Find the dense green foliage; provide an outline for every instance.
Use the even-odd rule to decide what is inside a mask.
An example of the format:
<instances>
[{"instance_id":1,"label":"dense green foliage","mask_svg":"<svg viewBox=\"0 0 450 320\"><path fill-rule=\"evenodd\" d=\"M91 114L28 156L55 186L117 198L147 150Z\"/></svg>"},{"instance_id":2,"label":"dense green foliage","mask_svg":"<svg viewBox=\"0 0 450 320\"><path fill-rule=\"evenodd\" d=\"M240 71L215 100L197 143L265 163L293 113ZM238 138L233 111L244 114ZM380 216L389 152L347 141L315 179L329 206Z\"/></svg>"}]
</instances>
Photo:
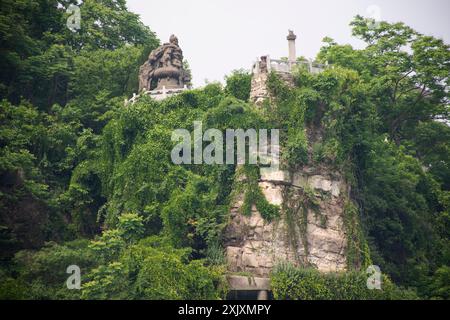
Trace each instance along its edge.
<instances>
[{"instance_id":1,"label":"dense green foliage","mask_svg":"<svg viewBox=\"0 0 450 320\"><path fill-rule=\"evenodd\" d=\"M271 286L275 299L292 300L400 300L404 299L408 300L417 299L416 294L412 291L402 290L396 287L386 276L382 276L380 283L381 290L376 289L372 290L368 289L367 284L368 275L363 272L352 271L343 273L332 273L324 274L319 272L315 269L296 268L288 264L276 266L273 272L271 279Z\"/></svg>"},{"instance_id":2,"label":"dense green foliage","mask_svg":"<svg viewBox=\"0 0 450 320\"><path fill-rule=\"evenodd\" d=\"M333 66L316 76L297 69L294 88L287 86L273 73L268 83L272 98L260 109L249 102L251 75L240 69L226 78L226 86L211 84L158 102L146 97L124 107L123 101L137 90L137 68L159 41L137 16L127 11L124 0L83 1L81 29L74 33L66 27L68 1L44 0L18 1L4 0L0 5L0 186L0 298L20 299L221 299L226 289L222 282L225 262L221 241L233 191L244 193L243 215L255 204L266 220L277 219L282 208L267 203L257 185L258 167L243 166L247 179L237 184L235 178L242 173L233 165L174 165L169 157L175 142L171 140L172 130L183 128L193 132L193 121L202 121L204 130L281 128L282 163L291 169L307 164L330 166L343 173L352 187L344 218L349 244L347 256L350 269L362 269L371 263L377 264L394 283L415 289L420 298L449 298L450 234L449 194L450 180L449 156L448 93L450 67L449 48L441 40L422 35L402 24L381 23L378 29L370 28L364 19L357 17L352 23L354 35L367 42L366 49L358 50L327 40L317 58ZM274 271L272 282L275 298L304 299L381 299L414 298L415 294L400 290L386 278L384 291L374 292L365 289L365 275L358 272L324 276L313 271L285 268ZM67 266L76 264L81 268L82 290L66 290Z\"/></svg>"},{"instance_id":3,"label":"dense green foliage","mask_svg":"<svg viewBox=\"0 0 450 320\"><path fill-rule=\"evenodd\" d=\"M251 80L251 73L248 72L242 69L233 71L231 75L225 77L226 83L226 92L243 101L248 101L250 96Z\"/></svg>"},{"instance_id":4,"label":"dense green foliage","mask_svg":"<svg viewBox=\"0 0 450 320\"><path fill-rule=\"evenodd\" d=\"M373 263L378 265L398 283L417 288L420 295L432 297L446 297L445 288L438 293L431 283L440 282L449 263L448 210L448 162L449 156L448 141L443 141L449 133L448 118L450 59L449 47L440 40L424 36L401 24L390 24L383 22L377 30L370 29L368 22L359 16L352 22L354 34L368 42L367 48L360 50L338 45L330 39L325 39L326 45L319 54L319 59L330 62L334 66L317 76L298 69L295 79L298 88L290 89L272 75L270 86L280 112L286 111L281 120L290 122L285 140L288 147L284 155L288 162L300 163L308 158L306 139L313 152L313 158L306 161L335 166L345 173L352 186L352 197L357 203L361 219L360 223L368 240ZM368 250L364 240L358 236L352 237L351 245L357 245L356 250L348 250L348 262L364 266ZM289 114L297 104L301 111L294 112L298 117ZM411 52L404 50L402 46L410 46ZM352 210L346 210L346 220ZM430 137L436 137L436 141L431 142Z\"/></svg>"},{"instance_id":5,"label":"dense green foliage","mask_svg":"<svg viewBox=\"0 0 450 320\"><path fill-rule=\"evenodd\" d=\"M53 243L48 244L38 252L22 251L15 256L14 263L18 266L16 279L6 278L0 286L0 294L5 298L50 299L209 299L221 298L222 287L221 268L207 268L198 260L189 262L190 249L175 249L162 238L154 237L141 238L144 230L142 218L134 214L123 214L119 220L118 227L104 232L101 236L91 241L79 240L60 245ZM68 276L65 271L68 266L75 264L81 268L83 279L82 290L67 290L65 283Z\"/></svg>"},{"instance_id":6,"label":"dense green foliage","mask_svg":"<svg viewBox=\"0 0 450 320\"><path fill-rule=\"evenodd\" d=\"M127 11L124 1L84 1L81 5L83 18L80 31L72 32L66 26L67 15L66 9L72 1L39 0L33 1L7 1L0 4L1 62L0 99L10 100L1 102L0 163L0 198L1 253L2 259L7 258L17 249L40 247L44 241L70 239L77 235L91 236L99 231L99 225L95 223L97 210L105 201L100 194L99 181L90 181L91 192L87 194L75 187L67 191L67 187L71 179L80 179L88 168L76 167L95 150L101 130L116 108L122 106L123 100L137 89L137 68L149 51L160 43L151 31L140 22L138 16ZM83 212L77 209L82 204L86 204Z\"/></svg>"},{"instance_id":7,"label":"dense green foliage","mask_svg":"<svg viewBox=\"0 0 450 320\"><path fill-rule=\"evenodd\" d=\"M261 115L249 105L227 96L219 85L211 84L201 90L195 90L158 102L144 97L133 105L117 112L117 117L109 122L105 128L101 140L102 147L98 157L94 156L89 167L97 166L104 194L109 200L100 213L107 226L114 226L124 210L136 212L143 216L147 233L154 234L163 230L176 246L191 246L196 249L205 248L205 242L218 240L221 225L227 212L229 195L234 175L234 165L174 165L169 157L174 143L170 141L172 130L182 128L193 131L193 121L202 120L204 130L211 128L253 128L263 126L265 122Z\"/></svg>"},{"instance_id":8,"label":"dense green foliage","mask_svg":"<svg viewBox=\"0 0 450 320\"><path fill-rule=\"evenodd\" d=\"M339 46L329 39L319 55L320 59L327 60L334 65L352 70L355 95L332 107L335 111L326 113L331 142L337 136L345 153L353 161L354 195L362 210L362 223L367 233L373 261L396 282L418 288L420 294L442 296L428 286L436 270L450 263L448 228L449 216L448 197L449 149L448 140L442 141L450 132L448 121L450 50L441 40L423 35L400 23L392 24L383 22L374 30L362 17L356 17L352 23L354 35L366 41L368 45L364 50L355 50L348 46ZM341 89L350 92L351 84L347 81ZM345 118L338 114L350 112ZM434 136L436 141L427 140ZM445 120L446 124L435 119ZM424 135L428 143L424 144Z\"/></svg>"}]
</instances>

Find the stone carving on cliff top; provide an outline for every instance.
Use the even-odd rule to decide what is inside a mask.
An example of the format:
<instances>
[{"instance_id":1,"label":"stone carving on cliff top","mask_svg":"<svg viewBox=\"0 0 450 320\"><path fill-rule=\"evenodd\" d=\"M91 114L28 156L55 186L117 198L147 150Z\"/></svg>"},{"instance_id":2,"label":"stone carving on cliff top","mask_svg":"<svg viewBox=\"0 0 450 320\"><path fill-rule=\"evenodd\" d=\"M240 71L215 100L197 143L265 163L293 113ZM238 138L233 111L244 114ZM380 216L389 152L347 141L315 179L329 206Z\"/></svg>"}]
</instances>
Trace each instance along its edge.
<instances>
[{"instance_id":1,"label":"stone carving on cliff top","mask_svg":"<svg viewBox=\"0 0 450 320\"><path fill-rule=\"evenodd\" d=\"M139 68L139 89L140 91L144 89L148 91L155 90L160 90L164 88L169 89L183 88L186 85L190 85L190 74L183 67L183 53L178 43L178 39L175 35L171 35L169 41L151 52L146 62Z\"/></svg>"}]
</instances>

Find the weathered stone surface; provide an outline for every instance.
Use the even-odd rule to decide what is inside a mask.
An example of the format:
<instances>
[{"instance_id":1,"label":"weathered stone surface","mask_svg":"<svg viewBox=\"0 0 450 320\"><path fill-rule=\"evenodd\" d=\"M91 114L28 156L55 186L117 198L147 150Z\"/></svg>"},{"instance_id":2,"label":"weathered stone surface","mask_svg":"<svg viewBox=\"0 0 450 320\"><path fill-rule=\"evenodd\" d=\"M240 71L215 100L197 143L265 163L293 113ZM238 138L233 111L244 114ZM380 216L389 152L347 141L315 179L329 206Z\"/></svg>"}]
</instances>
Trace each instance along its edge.
<instances>
[{"instance_id":1,"label":"weathered stone surface","mask_svg":"<svg viewBox=\"0 0 450 320\"><path fill-rule=\"evenodd\" d=\"M338 181L333 181L332 184L331 188L331 192L333 196L338 197L340 194L341 187L341 183Z\"/></svg>"},{"instance_id":2,"label":"weathered stone surface","mask_svg":"<svg viewBox=\"0 0 450 320\"><path fill-rule=\"evenodd\" d=\"M231 290L270 290L270 278L252 277L232 275L228 275L227 278L228 283Z\"/></svg>"},{"instance_id":3,"label":"weathered stone surface","mask_svg":"<svg viewBox=\"0 0 450 320\"><path fill-rule=\"evenodd\" d=\"M283 201L283 199L281 187L271 182L261 181L263 182L259 182L259 187L260 187L268 202L274 205L281 205Z\"/></svg>"},{"instance_id":4,"label":"weathered stone surface","mask_svg":"<svg viewBox=\"0 0 450 320\"><path fill-rule=\"evenodd\" d=\"M268 75L267 73L260 73L252 77L251 83L250 100L254 102L255 104L259 105L263 103L263 102L269 95L268 89L266 83L267 83Z\"/></svg>"},{"instance_id":5,"label":"weathered stone surface","mask_svg":"<svg viewBox=\"0 0 450 320\"><path fill-rule=\"evenodd\" d=\"M304 188L308 186L313 189L331 193L335 197L339 197L341 191L342 185L341 181L331 179L321 175L308 175L307 170L303 173L299 172L294 173L292 180L292 185L297 187Z\"/></svg>"},{"instance_id":6,"label":"weathered stone surface","mask_svg":"<svg viewBox=\"0 0 450 320\"><path fill-rule=\"evenodd\" d=\"M242 248L240 247L236 247L228 246L226 249L226 257L229 264L234 266L237 269L241 267L242 267L241 260L242 252Z\"/></svg>"},{"instance_id":7,"label":"weathered stone surface","mask_svg":"<svg viewBox=\"0 0 450 320\"><path fill-rule=\"evenodd\" d=\"M260 180L263 181L271 182L276 183L290 183L289 172L281 170L278 170L271 167L267 167L267 168L264 167L260 169Z\"/></svg>"},{"instance_id":8,"label":"weathered stone surface","mask_svg":"<svg viewBox=\"0 0 450 320\"><path fill-rule=\"evenodd\" d=\"M308 179L307 176L306 176L300 172L297 172L293 174L293 178L292 185L298 187L302 188L306 187L308 183Z\"/></svg>"},{"instance_id":9,"label":"weathered stone surface","mask_svg":"<svg viewBox=\"0 0 450 320\"><path fill-rule=\"evenodd\" d=\"M346 238L343 221L343 212L344 200L342 196L342 190L346 189L345 183L339 178L331 178L332 175L325 172L317 174L315 168L305 168L291 174L284 171L262 171L259 185L267 200L271 203L281 206L287 199L282 198L292 190L290 202L302 201L300 196L296 197L296 192L302 194L302 188L308 187L318 192L316 200L319 204L319 213L308 209L306 224L306 234L302 234L300 221L294 221L294 226L288 227L283 210L280 218L270 222L264 220L254 206L250 217L244 216L239 213L239 208L242 203L242 194L237 198L231 214L231 220L225 232L225 242L227 250L228 268L231 272L240 272L245 271L257 276L268 276L274 265L285 260L298 265L313 265L323 272L346 270ZM320 191L333 195L327 197L320 196ZM293 177L291 183L289 177ZM306 238L306 244L302 243Z\"/></svg>"},{"instance_id":10,"label":"weathered stone surface","mask_svg":"<svg viewBox=\"0 0 450 320\"><path fill-rule=\"evenodd\" d=\"M308 183L312 188L320 190L327 192L330 192L331 190L332 182L324 177L320 175L315 175L308 178Z\"/></svg>"}]
</instances>

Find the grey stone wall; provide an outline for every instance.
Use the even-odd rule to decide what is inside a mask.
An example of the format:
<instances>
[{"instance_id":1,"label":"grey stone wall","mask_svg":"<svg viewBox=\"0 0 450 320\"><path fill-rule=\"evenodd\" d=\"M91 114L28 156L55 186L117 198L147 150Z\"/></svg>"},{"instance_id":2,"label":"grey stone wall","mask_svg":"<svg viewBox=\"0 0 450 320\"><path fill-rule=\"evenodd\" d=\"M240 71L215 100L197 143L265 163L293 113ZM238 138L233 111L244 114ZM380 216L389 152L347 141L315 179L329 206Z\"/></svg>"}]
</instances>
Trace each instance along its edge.
<instances>
[{"instance_id":1,"label":"grey stone wall","mask_svg":"<svg viewBox=\"0 0 450 320\"><path fill-rule=\"evenodd\" d=\"M294 173L282 171L262 171L259 186L270 203L282 206L290 205L299 206L304 199L302 196L306 187L314 191L315 202L319 205L316 209L307 209L305 231L299 223L300 216L296 216L288 222L285 210L281 210L281 217L270 222L264 220L254 206L250 216L243 216L240 212L243 200L242 195L238 195L231 210L230 221L225 233L226 252L229 272L248 272L256 276L268 276L275 264L285 261L298 265L315 267L322 272L346 270L346 236L344 228L343 215L347 187L341 176L323 170L311 167L306 167Z\"/></svg>"}]
</instances>

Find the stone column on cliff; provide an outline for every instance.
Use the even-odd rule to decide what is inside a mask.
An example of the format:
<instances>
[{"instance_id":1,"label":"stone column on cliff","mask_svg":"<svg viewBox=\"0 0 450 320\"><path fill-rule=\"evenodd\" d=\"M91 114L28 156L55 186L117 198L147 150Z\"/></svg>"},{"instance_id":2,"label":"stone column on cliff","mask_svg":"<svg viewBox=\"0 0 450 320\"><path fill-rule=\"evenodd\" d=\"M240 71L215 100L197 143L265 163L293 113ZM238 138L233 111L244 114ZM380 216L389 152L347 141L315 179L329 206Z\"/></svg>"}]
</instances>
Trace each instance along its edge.
<instances>
[{"instance_id":1,"label":"stone column on cliff","mask_svg":"<svg viewBox=\"0 0 450 320\"><path fill-rule=\"evenodd\" d=\"M289 62L295 62L296 60L296 49L295 44L296 36L291 29L290 31L289 29L289 33L287 37L288 42L289 52L288 58Z\"/></svg>"}]
</instances>

